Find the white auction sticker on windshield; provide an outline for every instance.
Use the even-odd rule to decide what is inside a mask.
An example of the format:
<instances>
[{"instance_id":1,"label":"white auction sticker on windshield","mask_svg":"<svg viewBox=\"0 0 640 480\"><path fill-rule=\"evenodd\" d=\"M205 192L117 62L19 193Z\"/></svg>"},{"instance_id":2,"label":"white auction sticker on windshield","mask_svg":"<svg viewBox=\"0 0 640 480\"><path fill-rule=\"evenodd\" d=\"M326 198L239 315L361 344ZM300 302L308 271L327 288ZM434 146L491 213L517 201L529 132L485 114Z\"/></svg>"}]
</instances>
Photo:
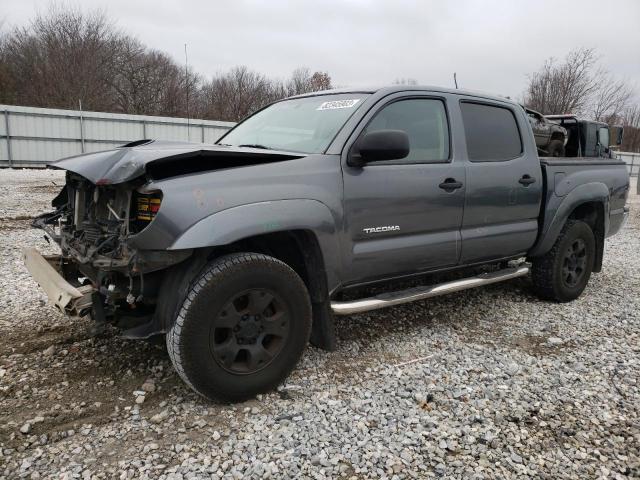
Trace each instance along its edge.
<instances>
[{"instance_id":1,"label":"white auction sticker on windshield","mask_svg":"<svg viewBox=\"0 0 640 480\"><path fill-rule=\"evenodd\" d=\"M315 110L328 110L335 109L352 108L358 103L360 99L347 99L343 100L340 100L324 102Z\"/></svg>"}]
</instances>

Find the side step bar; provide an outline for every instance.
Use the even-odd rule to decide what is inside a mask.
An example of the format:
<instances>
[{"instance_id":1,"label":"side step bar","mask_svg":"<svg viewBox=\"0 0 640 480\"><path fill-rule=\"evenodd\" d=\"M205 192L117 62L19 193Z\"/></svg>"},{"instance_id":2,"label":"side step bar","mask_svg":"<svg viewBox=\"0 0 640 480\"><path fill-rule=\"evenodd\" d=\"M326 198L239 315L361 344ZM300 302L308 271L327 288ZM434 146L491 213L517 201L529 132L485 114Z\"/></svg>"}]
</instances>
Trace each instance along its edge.
<instances>
[{"instance_id":1,"label":"side step bar","mask_svg":"<svg viewBox=\"0 0 640 480\"><path fill-rule=\"evenodd\" d=\"M350 301L340 302L331 302L332 312L338 315L346 315L384 308L447 294L481 286L500 282L527 275L530 270L529 266L519 266L506 268L498 271L481 274L476 276L429 286L420 286L396 292L389 292L380 294L373 297Z\"/></svg>"}]
</instances>

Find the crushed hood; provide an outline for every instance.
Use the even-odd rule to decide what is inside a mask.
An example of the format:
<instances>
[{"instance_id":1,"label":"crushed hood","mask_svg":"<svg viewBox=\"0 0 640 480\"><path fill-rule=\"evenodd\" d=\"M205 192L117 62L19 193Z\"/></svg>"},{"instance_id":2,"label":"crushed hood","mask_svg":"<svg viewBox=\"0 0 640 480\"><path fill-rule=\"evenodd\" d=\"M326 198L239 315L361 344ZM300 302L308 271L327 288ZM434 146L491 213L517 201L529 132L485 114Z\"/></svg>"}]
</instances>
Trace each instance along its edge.
<instances>
[{"instance_id":1,"label":"crushed hood","mask_svg":"<svg viewBox=\"0 0 640 480\"><path fill-rule=\"evenodd\" d=\"M230 147L221 145L201 144L181 142L169 142L149 141L144 143L136 142L111 150L84 154L59 160L49 164L50 167L68 170L78 174L97 184L114 184L123 183L144 175L154 179L158 179L198 172L231 168L284 161L304 157L304 154L251 148Z\"/></svg>"}]
</instances>

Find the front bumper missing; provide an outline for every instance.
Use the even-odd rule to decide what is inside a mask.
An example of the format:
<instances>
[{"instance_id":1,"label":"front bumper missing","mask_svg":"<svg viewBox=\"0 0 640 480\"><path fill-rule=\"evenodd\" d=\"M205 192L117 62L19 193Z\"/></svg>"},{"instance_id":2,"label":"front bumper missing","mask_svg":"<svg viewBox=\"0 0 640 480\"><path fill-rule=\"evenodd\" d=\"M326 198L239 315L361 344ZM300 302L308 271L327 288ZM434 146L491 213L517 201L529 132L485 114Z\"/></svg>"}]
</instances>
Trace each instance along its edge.
<instances>
[{"instance_id":1,"label":"front bumper missing","mask_svg":"<svg viewBox=\"0 0 640 480\"><path fill-rule=\"evenodd\" d=\"M62 313L71 317L80 317L87 314L92 305L92 294L96 289L89 285L87 286L75 287L65 280L59 272L54 266L59 264L60 256L44 256L34 248L25 248L22 253L24 262L31 275L45 292L48 297L50 302L56 306Z\"/></svg>"}]
</instances>

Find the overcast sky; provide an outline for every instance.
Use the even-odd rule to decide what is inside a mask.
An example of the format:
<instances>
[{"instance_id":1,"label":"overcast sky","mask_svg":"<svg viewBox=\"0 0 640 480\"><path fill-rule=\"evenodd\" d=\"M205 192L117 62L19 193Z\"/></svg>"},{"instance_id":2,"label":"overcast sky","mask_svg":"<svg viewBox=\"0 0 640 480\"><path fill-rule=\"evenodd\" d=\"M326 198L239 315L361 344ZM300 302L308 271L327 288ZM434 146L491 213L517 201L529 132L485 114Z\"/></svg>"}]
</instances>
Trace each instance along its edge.
<instances>
[{"instance_id":1,"label":"overcast sky","mask_svg":"<svg viewBox=\"0 0 640 480\"><path fill-rule=\"evenodd\" d=\"M460 87L520 98L530 73L538 69L547 57L564 57L570 49L583 46L597 48L604 66L640 89L640 0L562 0L528 1L522 0L486 1L456 0L422 1L254 0L85 0L76 4L88 8L102 8L125 31L136 36L149 46L168 52L181 64L184 60L184 43L188 44L189 63L195 71L208 76L237 65L244 65L270 76L284 78L298 65L329 72L335 85L348 86L389 84L398 78L413 78L421 84L453 86L453 72L457 72ZM0 19L5 21L5 27L27 24L37 11L46 11L50 0L1 0Z\"/></svg>"}]
</instances>

